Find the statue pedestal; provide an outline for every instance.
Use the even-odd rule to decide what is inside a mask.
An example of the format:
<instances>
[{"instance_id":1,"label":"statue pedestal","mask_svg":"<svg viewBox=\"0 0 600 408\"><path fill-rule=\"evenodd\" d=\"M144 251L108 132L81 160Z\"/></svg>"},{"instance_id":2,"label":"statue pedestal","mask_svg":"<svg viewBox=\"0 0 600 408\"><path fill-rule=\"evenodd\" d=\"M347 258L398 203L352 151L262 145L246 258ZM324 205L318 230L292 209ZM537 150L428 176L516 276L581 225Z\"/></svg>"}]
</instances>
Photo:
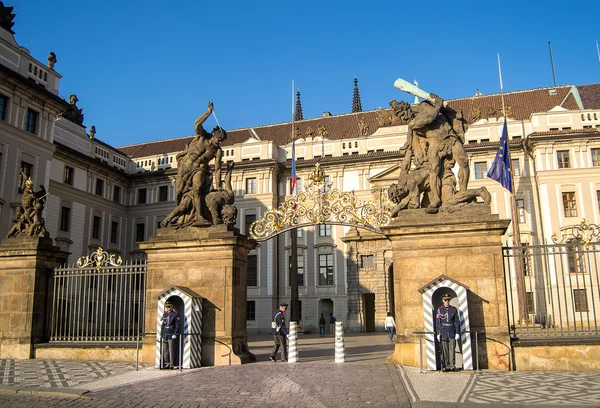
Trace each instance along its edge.
<instances>
[{"instance_id":1,"label":"statue pedestal","mask_svg":"<svg viewBox=\"0 0 600 408\"><path fill-rule=\"evenodd\" d=\"M246 325L246 306L247 254L257 245L243 236L236 229L222 225L203 228L186 227L181 229L167 228L159 229L157 234L139 246L147 253L147 282L145 312L145 332L152 333L156 332L157 316L157 298L162 291L171 286L182 286L190 289L203 297L202 318L202 366L225 365L237 365L255 361L254 355L248 351ZM150 364L154 363L156 348L156 334L145 336L142 351L142 362Z\"/></svg>"},{"instance_id":2,"label":"statue pedestal","mask_svg":"<svg viewBox=\"0 0 600 408\"><path fill-rule=\"evenodd\" d=\"M57 247L53 246L50 238L29 237L5 238L0 245L0 359L28 359L34 357L33 344L45 341L48 334L48 328L49 310L47 297L50 272L56 267L66 262L68 253L60 251Z\"/></svg>"},{"instance_id":3,"label":"statue pedestal","mask_svg":"<svg viewBox=\"0 0 600 408\"><path fill-rule=\"evenodd\" d=\"M511 220L501 220L498 215L491 215L488 208L485 214L460 213L446 214L425 214L422 210L401 212L399 217L389 226L382 229L391 242L393 250L395 313L397 328L397 341L394 354L387 359L391 363L412 366L420 366L419 336L413 333L424 331L426 314L432 315L433 311L425 311L420 288L442 275L446 276L469 287L468 295L470 330L479 332L479 366L485 368L505 370L509 368L510 348L504 278L501 239Z\"/></svg>"}]
</instances>

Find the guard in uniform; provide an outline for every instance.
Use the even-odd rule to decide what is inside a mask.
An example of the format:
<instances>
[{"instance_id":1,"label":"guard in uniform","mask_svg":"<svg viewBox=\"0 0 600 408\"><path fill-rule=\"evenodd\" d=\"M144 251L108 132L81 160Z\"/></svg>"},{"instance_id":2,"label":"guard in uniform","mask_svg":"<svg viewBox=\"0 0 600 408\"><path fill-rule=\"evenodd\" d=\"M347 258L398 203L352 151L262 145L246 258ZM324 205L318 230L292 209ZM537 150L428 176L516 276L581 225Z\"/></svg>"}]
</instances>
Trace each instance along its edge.
<instances>
[{"instance_id":1,"label":"guard in uniform","mask_svg":"<svg viewBox=\"0 0 600 408\"><path fill-rule=\"evenodd\" d=\"M287 309L288 305L287 303L280 303L279 310L275 311L272 323L272 327L271 332L274 338L274 346L271 353L270 358L271 361L275 362L277 353L281 346L281 360L279 361L286 362L287 360L287 343L288 333L285 320L285 316L284 314Z\"/></svg>"},{"instance_id":2,"label":"guard in uniform","mask_svg":"<svg viewBox=\"0 0 600 408\"><path fill-rule=\"evenodd\" d=\"M178 339L177 335L179 332L180 319L177 313L173 309L173 303L165 303L165 310L161 319L161 325L162 353L163 368L173 368L178 365L177 350Z\"/></svg>"},{"instance_id":3,"label":"guard in uniform","mask_svg":"<svg viewBox=\"0 0 600 408\"><path fill-rule=\"evenodd\" d=\"M441 365L442 371L456 371L455 362L455 351L456 341L460 339L460 322L458 310L449 304L451 296L445 293L442 298L443 305L437 309L436 320L437 339L440 345L442 353L442 358Z\"/></svg>"}]
</instances>

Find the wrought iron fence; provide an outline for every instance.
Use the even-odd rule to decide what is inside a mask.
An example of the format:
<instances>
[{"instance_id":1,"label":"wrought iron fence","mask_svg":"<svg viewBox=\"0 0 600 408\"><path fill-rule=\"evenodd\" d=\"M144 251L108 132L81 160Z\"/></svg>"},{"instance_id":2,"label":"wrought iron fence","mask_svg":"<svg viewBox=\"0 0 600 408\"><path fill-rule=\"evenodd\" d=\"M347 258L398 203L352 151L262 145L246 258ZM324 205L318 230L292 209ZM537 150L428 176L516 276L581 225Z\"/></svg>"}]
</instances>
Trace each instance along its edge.
<instances>
[{"instance_id":1,"label":"wrought iron fence","mask_svg":"<svg viewBox=\"0 0 600 408\"><path fill-rule=\"evenodd\" d=\"M80 258L77 266L72 265L55 269L52 278L51 314L50 319L50 342L136 342L139 333L143 332L146 279L146 261L134 261L123 264L121 258L111 255L99 248L98 251L89 256Z\"/></svg>"},{"instance_id":2,"label":"wrought iron fence","mask_svg":"<svg viewBox=\"0 0 600 408\"><path fill-rule=\"evenodd\" d=\"M580 337L600 334L598 317L600 317L600 294L599 287L600 243L573 237L561 243L549 245L507 247L503 249L504 267L510 332L513 338Z\"/></svg>"}]
</instances>

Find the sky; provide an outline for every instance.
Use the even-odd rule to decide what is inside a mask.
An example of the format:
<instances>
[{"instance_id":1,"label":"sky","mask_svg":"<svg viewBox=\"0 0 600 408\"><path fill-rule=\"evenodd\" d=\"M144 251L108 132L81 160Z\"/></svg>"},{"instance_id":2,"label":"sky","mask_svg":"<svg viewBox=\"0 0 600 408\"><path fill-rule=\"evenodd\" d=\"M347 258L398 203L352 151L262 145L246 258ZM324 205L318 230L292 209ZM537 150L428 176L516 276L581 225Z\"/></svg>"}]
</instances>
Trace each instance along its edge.
<instances>
[{"instance_id":1,"label":"sky","mask_svg":"<svg viewBox=\"0 0 600 408\"><path fill-rule=\"evenodd\" d=\"M193 135L195 118L205 111L208 100L213 101L218 122L227 131L290 121L292 113L292 82L300 90L304 119L319 117L326 110L335 115L351 113L354 77L358 78L363 111L386 107L391 99L414 101L413 97L392 87L395 79L417 80L421 89L451 99L472 96L479 90L484 94L500 93L497 57L500 53L504 92L553 86L553 79L548 42L551 42L557 85L600 83L600 63L595 41L600 38L600 27L588 14L598 12L597 1L574 1L551 7L550 2L537 0L492 2L384 1L273 1L181 0L174 2L147 0L5 0L5 6L15 6L15 40L45 65L50 50L57 54L55 70L62 75L59 96L68 100L69 94L77 94L88 128L95 124L97 138L115 147ZM216 124L212 116L204 125L208 129Z\"/></svg>"}]
</instances>

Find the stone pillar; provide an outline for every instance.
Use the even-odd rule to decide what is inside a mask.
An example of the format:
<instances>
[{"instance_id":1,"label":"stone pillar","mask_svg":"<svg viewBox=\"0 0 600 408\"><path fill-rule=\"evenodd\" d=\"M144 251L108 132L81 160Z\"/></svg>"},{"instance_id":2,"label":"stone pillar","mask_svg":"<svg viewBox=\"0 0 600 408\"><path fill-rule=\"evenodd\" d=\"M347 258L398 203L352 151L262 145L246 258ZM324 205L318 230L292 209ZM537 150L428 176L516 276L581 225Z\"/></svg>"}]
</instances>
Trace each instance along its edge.
<instances>
[{"instance_id":1,"label":"stone pillar","mask_svg":"<svg viewBox=\"0 0 600 408\"><path fill-rule=\"evenodd\" d=\"M471 331L479 331L479 355L480 367L505 370L509 368L510 351L501 239L511 220L501 220L498 215L490 215L488 206L486 214L470 215L459 212L451 214L425 214L420 211L405 211L388 227L383 228L386 235L392 242L393 254L395 309L397 329L397 341L394 354L388 358L388 362L412 366L419 366L419 337L412 332L424 331L424 314L422 296L418 289L440 276L445 275L469 287L468 299Z\"/></svg>"},{"instance_id":2,"label":"stone pillar","mask_svg":"<svg viewBox=\"0 0 600 408\"><path fill-rule=\"evenodd\" d=\"M240 234L238 230L224 225L218 225L204 228L189 227L178 229L171 228L158 230L158 234L139 246L147 253L147 282L145 312L145 333L152 333L156 332L157 316L156 308L158 295L169 286L184 286L203 296L202 331L202 366L236 365L254 361L254 355L248 351L246 325L247 254L257 245ZM145 336L142 352L142 362L150 364L154 363L156 334Z\"/></svg>"},{"instance_id":3,"label":"stone pillar","mask_svg":"<svg viewBox=\"0 0 600 408\"><path fill-rule=\"evenodd\" d=\"M35 357L33 345L37 343L47 341L49 316L51 310L48 306L49 291L51 287L50 277L53 269L58 266L66 263L68 253L60 251L58 247L53 246L51 238L27 237L18 237L3 240L0 245L0 359L27 359Z\"/></svg>"}]
</instances>

